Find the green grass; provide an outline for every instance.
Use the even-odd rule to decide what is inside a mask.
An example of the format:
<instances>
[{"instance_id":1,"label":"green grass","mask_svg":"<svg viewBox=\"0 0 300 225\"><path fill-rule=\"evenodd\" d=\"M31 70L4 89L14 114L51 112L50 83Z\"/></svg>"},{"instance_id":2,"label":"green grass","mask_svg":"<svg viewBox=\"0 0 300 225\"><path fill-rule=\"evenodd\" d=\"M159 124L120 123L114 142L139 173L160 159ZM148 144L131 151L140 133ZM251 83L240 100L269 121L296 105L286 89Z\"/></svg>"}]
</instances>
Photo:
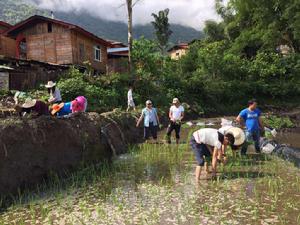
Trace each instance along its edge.
<instances>
[{"instance_id":1,"label":"green grass","mask_svg":"<svg viewBox=\"0 0 300 225\"><path fill-rule=\"evenodd\" d=\"M188 145L183 144L179 146L171 145L144 144L139 146L132 146L128 154L122 156L111 164L105 163L100 165L85 167L75 173L69 174L67 179L61 179L53 174L51 179L47 183L40 185L33 191L20 192L19 196L14 198L13 204L7 206L0 215L0 224L125 224L263 224L299 224L300 218L300 175L299 170L289 163L272 156L259 155L251 155L245 158L234 158L230 153L228 165L219 167L218 179L211 181L203 178L197 186L194 182L194 171L195 163L193 154Z\"/></svg>"}]
</instances>

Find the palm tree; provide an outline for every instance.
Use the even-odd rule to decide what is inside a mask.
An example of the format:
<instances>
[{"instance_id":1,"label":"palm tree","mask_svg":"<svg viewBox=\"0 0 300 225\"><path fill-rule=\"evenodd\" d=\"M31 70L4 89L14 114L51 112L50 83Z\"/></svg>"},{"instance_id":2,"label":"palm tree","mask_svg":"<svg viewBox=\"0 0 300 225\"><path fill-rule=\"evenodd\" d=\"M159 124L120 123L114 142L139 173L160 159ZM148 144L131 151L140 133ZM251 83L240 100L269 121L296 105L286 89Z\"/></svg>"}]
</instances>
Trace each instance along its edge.
<instances>
[{"instance_id":1,"label":"palm tree","mask_svg":"<svg viewBox=\"0 0 300 225\"><path fill-rule=\"evenodd\" d=\"M170 9L164 9L166 10L159 11L158 14L152 13L153 18L154 16L154 21L151 22L154 27L157 41L158 41L160 49L163 55L164 53L165 55L168 44L169 39L172 33L171 29L170 31L170 26L168 18L169 10Z\"/></svg>"}]
</instances>

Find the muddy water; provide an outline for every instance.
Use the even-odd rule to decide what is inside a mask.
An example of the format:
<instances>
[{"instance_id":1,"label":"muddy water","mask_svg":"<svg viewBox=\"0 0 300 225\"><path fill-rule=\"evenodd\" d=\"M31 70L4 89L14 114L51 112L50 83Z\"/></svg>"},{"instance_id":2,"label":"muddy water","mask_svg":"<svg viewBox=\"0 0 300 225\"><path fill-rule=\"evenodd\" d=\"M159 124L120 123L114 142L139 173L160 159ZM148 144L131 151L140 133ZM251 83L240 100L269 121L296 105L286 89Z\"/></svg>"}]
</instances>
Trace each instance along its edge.
<instances>
[{"instance_id":1,"label":"muddy water","mask_svg":"<svg viewBox=\"0 0 300 225\"><path fill-rule=\"evenodd\" d=\"M190 136L191 130L201 129L199 128L203 127L196 124L199 123L200 125L205 124L206 127L215 128L217 129L221 127L220 122L220 118L212 118L210 119L204 119L200 120L192 121L193 125L189 127L185 124L183 125L187 128L181 130L181 142L184 143L189 140L188 139L189 134ZM286 145L295 148L299 148L300 150L300 130L298 129L294 129L296 130L292 130L280 132L279 131L275 139L278 143ZM166 133L166 130L164 130L160 132L160 138L163 139ZM226 117L226 119L231 120L235 119L232 117ZM173 135L173 141L175 141L174 138L174 132Z\"/></svg>"},{"instance_id":2,"label":"muddy water","mask_svg":"<svg viewBox=\"0 0 300 225\"><path fill-rule=\"evenodd\" d=\"M281 132L276 136L276 140L280 143L285 144L291 147L298 148L300 149L300 132L296 131L297 132L292 132L288 131L290 132Z\"/></svg>"}]
</instances>

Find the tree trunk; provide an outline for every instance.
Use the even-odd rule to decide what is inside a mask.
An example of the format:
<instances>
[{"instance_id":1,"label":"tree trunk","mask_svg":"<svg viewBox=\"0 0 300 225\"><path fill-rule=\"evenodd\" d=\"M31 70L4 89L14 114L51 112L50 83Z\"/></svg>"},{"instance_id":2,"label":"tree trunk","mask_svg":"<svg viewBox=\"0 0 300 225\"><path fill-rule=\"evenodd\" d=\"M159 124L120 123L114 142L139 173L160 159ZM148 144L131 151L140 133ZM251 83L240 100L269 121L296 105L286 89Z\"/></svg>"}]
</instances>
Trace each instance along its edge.
<instances>
[{"instance_id":1,"label":"tree trunk","mask_svg":"<svg viewBox=\"0 0 300 225\"><path fill-rule=\"evenodd\" d=\"M128 18L128 44L129 48L128 55L128 73L131 74L132 70L132 44L133 40L132 35L132 0L126 0L127 4Z\"/></svg>"}]
</instances>

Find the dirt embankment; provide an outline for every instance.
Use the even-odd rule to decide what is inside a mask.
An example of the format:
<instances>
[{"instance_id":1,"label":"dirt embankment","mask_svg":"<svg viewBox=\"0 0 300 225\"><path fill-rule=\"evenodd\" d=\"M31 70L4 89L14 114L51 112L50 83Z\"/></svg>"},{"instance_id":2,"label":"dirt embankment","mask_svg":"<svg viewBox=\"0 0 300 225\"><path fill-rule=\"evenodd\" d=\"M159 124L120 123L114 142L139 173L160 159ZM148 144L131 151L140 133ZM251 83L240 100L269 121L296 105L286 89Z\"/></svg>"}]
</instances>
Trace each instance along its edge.
<instances>
[{"instance_id":1,"label":"dirt embankment","mask_svg":"<svg viewBox=\"0 0 300 225\"><path fill-rule=\"evenodd\" d=\"M34 119L26 119L22 120L17 118L2 120L0 122L0 194L4 195L13 193L20 189L38 184L52 172L60 174L77 168L83 163L98 163L105 160L110 160L114 154L120 154L126 152L127 148L127 144L136 142L141 140L142 133L140 129L135 128L135 118L129 114L123 113L107 113L102 115L95 113L87 113L83 114L78 114L66 119L59 119L47 117L41 117Z\"/></svg>"}]
</instances>

